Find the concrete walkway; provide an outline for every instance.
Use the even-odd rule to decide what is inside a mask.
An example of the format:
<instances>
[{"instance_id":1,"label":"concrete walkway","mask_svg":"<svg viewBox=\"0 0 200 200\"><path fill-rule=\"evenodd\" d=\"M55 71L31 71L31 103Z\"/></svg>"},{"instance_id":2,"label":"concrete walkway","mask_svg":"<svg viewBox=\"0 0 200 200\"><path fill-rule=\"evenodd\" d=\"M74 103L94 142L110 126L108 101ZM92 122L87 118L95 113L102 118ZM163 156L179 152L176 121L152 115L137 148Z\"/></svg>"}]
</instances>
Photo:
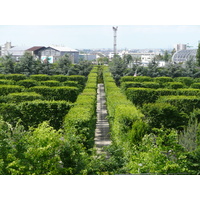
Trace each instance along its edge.
<instances>
[{"instance_id":1,"label":"concrete walkway","mask_svg":"<svg viewBox=\"0 0 200 200\"><path fill-rule=\"evenodd\" d=\"M104 84L98 84L97 97L97 121L95 133L95 146L97 150L97 153L106 153L103 148L103 147L107 146L111 144L111 141L109 135L109 124L107 119L106 118L107 114L106 101L104 88Z\"/></svg>"}]
</instances>

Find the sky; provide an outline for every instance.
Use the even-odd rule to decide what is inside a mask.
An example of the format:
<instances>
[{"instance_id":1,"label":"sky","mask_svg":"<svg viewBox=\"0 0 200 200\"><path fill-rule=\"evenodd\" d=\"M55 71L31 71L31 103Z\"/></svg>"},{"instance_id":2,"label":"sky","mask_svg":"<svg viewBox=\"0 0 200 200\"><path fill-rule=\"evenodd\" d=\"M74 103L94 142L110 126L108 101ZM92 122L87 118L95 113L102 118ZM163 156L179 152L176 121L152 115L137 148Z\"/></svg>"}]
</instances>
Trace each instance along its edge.
<instances>
[{"instance_id":1,"label":"sky","mask_svg":"<svg viewBox=\"0 0 200 200\"><path fill-rule=\"evenodd\" d=\"M194 47L191 48L197 48L198 44L198 41L200 41L200 25L0 25L0 45L5 44L6 41L11 42L15 46L35 46L42 45L46 46L51 45L60 45L70 47L76 49L84 49L107 48L113 48L113 41L114 39L112 26L118 26L117 37L117 49L133 49L156 48L162 48L166 49L173 48L175 44L181 43L186 44Z\"/></svg>"}]
</instances>

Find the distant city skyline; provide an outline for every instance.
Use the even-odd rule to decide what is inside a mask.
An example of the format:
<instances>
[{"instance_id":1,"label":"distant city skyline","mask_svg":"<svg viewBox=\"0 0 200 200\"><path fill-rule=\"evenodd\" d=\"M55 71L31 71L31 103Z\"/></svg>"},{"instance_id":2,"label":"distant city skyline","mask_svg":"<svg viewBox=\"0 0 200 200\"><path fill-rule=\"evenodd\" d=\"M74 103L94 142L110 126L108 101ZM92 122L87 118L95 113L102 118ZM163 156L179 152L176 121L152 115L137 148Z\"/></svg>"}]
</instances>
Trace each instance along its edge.
<instances>
[{"instance_id":1,"label":"distant city skyline","mask_svg":"<svg viewBox=\"0 0 200 200\"><path fill-rule=\"evenodd\" d=\"M0 45L10 42L15 46L33 46L42 45L46 46L51 45L58 45L70 47L76 49L86 49L109 48L113 49L113 33L112 26L118 26L117 37L117 49L135 49L156 48L167 49L174 48L174 45L178 43L187 44L193 48L197 48L198 44L198 41L200 41L200 25L0 25Z\"/></svg>"}]
</instances>

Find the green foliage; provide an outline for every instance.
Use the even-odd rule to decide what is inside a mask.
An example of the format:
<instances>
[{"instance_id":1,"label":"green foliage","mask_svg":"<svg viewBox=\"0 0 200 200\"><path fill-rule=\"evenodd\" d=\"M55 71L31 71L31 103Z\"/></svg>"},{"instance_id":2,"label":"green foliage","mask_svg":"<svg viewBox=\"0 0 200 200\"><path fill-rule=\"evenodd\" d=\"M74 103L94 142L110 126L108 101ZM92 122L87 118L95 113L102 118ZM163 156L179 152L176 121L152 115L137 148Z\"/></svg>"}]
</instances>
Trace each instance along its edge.
<instances>
[{"instance_id":1,"label":"green foliage","mask_svg":"<svg viewBox=\"0 0 200 200\"><path fill-rule=\"evenodd\" d=\"M38 81L46 81L51 79L51 76L43 74L37 74L35 75L30 75L30 79L32 79Z\"/></svg>"},{"instance_id":2,"label":"green foliage","mask_svg":"<svg viewBox=\"0 0 200 200\"><path fill-rule=\"evenodd\" d=\"M80 85L84 86L86 81L86 77L81 75L70 75L72 76L67 76L67 81L77 81Z\"/></svg>"},{"instance_id":3,"label":"green foliage","mask_svg":"<svg viewBox=\"0 0 200 200\"><path fill-rule=\"evenodd\" d=\"M179 111L179 112L183 112L182 111L189 114L189 113L193 111L193 109L198 108L200 108L200 97L192 96L183 96L179 95L181 96L164 96L159 98L158 101L159 102L166 103L170 103L170 104L175 106Z\"/></svg>"},{"instance_id":4,"label":"green foliage","mask_svg":"<svg viewBox=\"0 0 200 200\"><path fill-rule=\"evenodd\" d=\"M57 86L61 86L61 83L59 81L53 80L49 80L45 81L41 81L40 84L43 85L51 87Z\"/></svg>"},{"instance_id":5,"label":"green foliage","mask_svg":"<svg viewBox=\"0 0 200 200\"><path fill-rule=\"evenodd\" d=\"M187 117L184 113L180 113L178 109L174 106L169 104L170 103L150 103L148 104L144 104L142 108L142 112L145 116L145 118L148 123L152 128L156 127L157 128L162 128L160 127L169 128L182 129L183 126L187 124Z\"/></svg>"},{"instance_id":6,"label":"green foliage","mask_svg":"<svg viewBox=\"0 0 200 200\"><path fill-rule=\"evenodd\" d=\"M173 78L169 77L156 77L154 78L153 79L153 80L161 84L164 84L168 82L173 82Z\"/></svg>"},{"instance_id":7,"label":"green foliage","mask_svg":"<svg viewBox=\"0 0 200 200\"><path fill-rule=\"evenodd\" d=\"M131 102L137 106L141 106L145 103L152 103L156 101L158 97L158 93L153 89L145 88L128 88L126 92L127 97Z\"/></svg>"},{"instance_id":8,"label":"green foliage","mask_svg":"<svg viewBox=\"0 0 200 200\"><path fill-rule=\"evenodd\" d=\"M12 80L0 79L0 85L15 85L15 81Z\"/></svg>"},{"instance_id":9,"label":"green foliage","mask_svg":"<svg viewBox=\"0 0 200 200\"><path fill-rule=\"evenodd\" d=\"M70 87L64 86L56 87L40 86L37 86L29 88L29 91L32 91L42 95L46 100L64 100L74 102L76 101L77 96L79 92L78 88L74 87Z\"/></svg>"},{"instance_id":10,"label":"green foliage","mask_svg":"<svg viewBox=\"0 0 200 200\"><path fill-rule=\"evenodd\" d=\"M58 82L63 82L67 81L68 76L66 75L52 75L51 78L53 80L60 81Z\"/></svg>"},{"instance_id":11,"label":"green foliage","mask_svg":"<svg viewBox=\"0 0 200 200\"><path fill-rule=\"evenodd\" d=\"M11 93L6 96L2 97L1 100L4 100L2 101L9 103L7 102L11 103L9 102L13 103L17 103L25 101L32 101L38 99L42 99L42 95L38 94L34 92L22 92L18 93Z\"/></svg>"},{"instance_id":12,"label":"green foliage","mask_svg":"<svg viewBox=\"0 0 200 200\"><path fill-rule=\"evenodd\" d=\"M166 84L166 87L170 89L175 89L184 88L184 84L180 82L170 82Z\"/></svg>"},{"instance_id":13,"label":"green foliage","mask_svg":"<svg viewBox=\"0 0 200 200\"><path fill-rule=\"evenodd\" d=\"M187 166L187 158L183 148L178 143L178 134L174 131L164 131L160 129L161 135L157 133L156 135L153 134L145 135L142 140L141 144L133 146L133 153L131 157L131 161L127 165L127 166L132 174L189 174L190 171Z\"/></svg>"},{"instance_id":14,"label":"green foliage","mask_svg":"<svg viewBox=\"0 0 200 200\"><path fill-rule=\"evenodd\" d=\"M33 86L38 86L39 84L39 82L35 80L31 79L24 79L26 80L21 80L16 83L16 85L24 86L26 88L35 87Z\"/></svg>"},{"instance_id":15,"label":"green foliage","mask_svg":"<svg viewBox=\"0 0 200 200\"><path fill-rule=\"evenodd\" d=\"M200 83L193 83L191 86L191 88L200 89Z\"/></svg>"},{"instance_id":16,"label":"green foliage","mask_svg":"<svg viewBox=\"0 0 200 200\"><path fill-rule=\"evenodd\" d=\"M4 77L7 77L5 78L9 80L18 81L23 80L27 78L27 76L23 74L9 74Z\"/></svg>"},{"instance_id":17,"label":"green foliage","mask_svg":"<svg viewBox=\"0 0 200 200\"><path fill-rule=\"evenodd\" d=\"M191 77L178 77L174 79L175 81L182 82L185 86L190 87L190 86L194 81L195 80Z\"/></svg>"},{"instance_id":18,"label":"green foliage","mask_svg":"<svg viewBox=\"0 0 200 200\"><path fill-rule=\"evenodd\" d=\"M23 86L11 85L0 85L0 94L1 96L5 96L9 94L10 93L22 92L24 89L24 87Z\"/></svg>"}]
</instances>

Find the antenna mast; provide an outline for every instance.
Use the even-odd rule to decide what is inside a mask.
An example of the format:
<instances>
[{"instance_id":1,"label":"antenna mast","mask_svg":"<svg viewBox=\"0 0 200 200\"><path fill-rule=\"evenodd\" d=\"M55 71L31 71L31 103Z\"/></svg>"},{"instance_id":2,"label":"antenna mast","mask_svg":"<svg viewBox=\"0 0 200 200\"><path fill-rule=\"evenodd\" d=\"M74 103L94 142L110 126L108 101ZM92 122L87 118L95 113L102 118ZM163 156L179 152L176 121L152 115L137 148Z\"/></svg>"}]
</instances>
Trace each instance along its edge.
<instances>
[{"instance_id":1,"label":"antenna mast","mask_svg":"<svg viewBox=\"0 0 200 200\"><path fill-rule=\"evenodd\" d=\"M117 53L117 41L116 43L117 35L117 31L118 27L116 26L117 27L113 27L114 35L114 55L118 54Z\"/></svg>"}]
</instances>

